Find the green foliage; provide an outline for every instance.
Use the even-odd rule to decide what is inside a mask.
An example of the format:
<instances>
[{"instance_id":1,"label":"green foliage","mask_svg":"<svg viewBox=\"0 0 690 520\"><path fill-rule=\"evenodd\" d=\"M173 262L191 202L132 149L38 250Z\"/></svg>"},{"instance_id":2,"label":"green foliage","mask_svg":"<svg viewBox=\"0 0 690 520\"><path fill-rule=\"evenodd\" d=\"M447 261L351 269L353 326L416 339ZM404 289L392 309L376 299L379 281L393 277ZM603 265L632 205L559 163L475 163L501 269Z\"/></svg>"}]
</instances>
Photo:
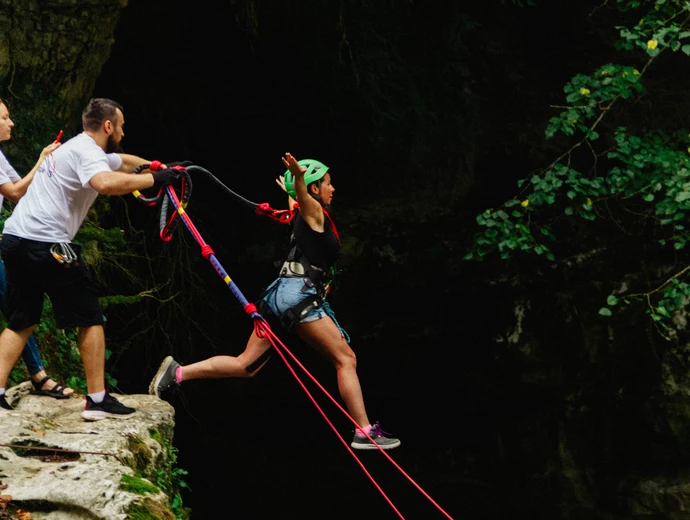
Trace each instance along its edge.
<instances>
[{"instance_id":1,"label":"green foliage","mask_svg":"<svg viewBox=\"0 0 690 520\"><path fill-rule=\"evenodd\" d=\"M149 500L145 500L140 503L135 503L131 505L127 512L127 520L166 520L170 518L170 511L161 511L159 506L155 503Z\"/></svg>"},{"instance_id":2,"label":"green foliage","mask_svg":"<svg viewBox=\"0 0 690 520\"><path fill-rule=\"evenodd\" d=\"M683 43L690 35L684 28L690 17L690 2L656 0L635 27L618 27L620 38L616 44L616 50L629 51L645 50L647 62L641 69L628 65L606 64L589 75L577 74L564 88L566 105L558 107L559 113L550 119L545 131L547 140L562 136L577 140L548 166L519 181L520 195L510 199L497 209L487 209L475 218L481 230L475 235L472 247L464 258L478 260L496 252L505 260L520 252L539 255L555 263L554 246L567 244L569 237L562 239L555 230L562 221L578 218L587 221L595 221L604 215L612 222L611 202L624 211L623 218L633 217L638 227L642 219L652 225L659 249L672 247L674 251L684 250L690 238L685 222L690 210L690 141L687 129L668 133L661 128L635 132L625 126L607 125L605 134L600 134L604 119L628 104L620 105L620 101L636 101L640 96L648 94L642 82L645 72L661 53L668 49L690 55L690 46ZM649 292L608 297L606 306L598 311L601 316L613 316L613 309L622 301L627 304L637 300L645 301L648 314L664 337L672 336L674 314L683 310L687 302L688 287L683 278L685 269ZM650 4L645 2L619 0L618 7L623 11L630 11Z\"/></svg>"},{"instance_id":3,"label":"green foliage","mask_svg":"<svg viewBox=\"0 0 690 520\"><path fill-rule=\"evenodd\" d=\"M181 489L190 489L187 484L183 479L189 472L177 466L177 456L178 450L173 445L169 438L161 436L159 432L153 430L149 434L166 449L166 467L157 471L156 484L161 489L171 498L170 504L171 508L177 519L183 519L188 515L189 509L183 507L183 502L181 494Z\"/></svg>"},{"instance_id":4,"label":"green foliage","mask_svg":"<svg viewBox=\"0 0 690 520\"><path fill-rule=\"evenodd\" d=\"M102 297L98 299L104 311L111 305L126 305L140 302L142 298L140 294L127 296L123 295L117 295Z\"/></svg>"},{"instance_id":5,"label":"green foliage","mask_svg":"<svg viewBox=\"0 0 690 520\"><path fill-rule=\"evenodd\" d=\"M61 101L34 84L21 87L22 97L5 94L3 98L8 104L8 108L12 119L15 124L12 134L12 139L3 143L3 148L12 165L22 176L32 168L39 156L42 149L53 141L60 129L65 129L65 123L55 116L55 107L61 105ZM63 142L69 136L65 135Z\"/></svg>"},{"instance_id":6,"label":"green foliage","mask_svg":"<svg viewBox=\"0 0 690 520\"><path fill-rule=\"evenodd\" d=\"M682 0L656 0L652 9L633 27L618 26L621 38L616 44L616 48L620 50L632 50L636 48L642 48L650 57L656 57L665 49L669 49L675 52L679 50L690 56L690 45L684 42L690 38L690 31L685 30L686 26L685 20L678 20L690 10L686 1ZM637 9L641 2L619 0L618 3L621 10Z\"/></svg>"},{"instance_id":7,"label":"green foliage","mask_svg":"<svg viewBox=\"0 0 690 520\"><path fill-rule=\"evenodd\" d=\"M660 335L667 340L677 337L677 329L686 327L688 323L686 309L690 299L690 283L680 279L690 268L687 267L665 282L659 287L651 291L644 293L620 295L620 298L612 294L607 297L606 305L599 310L600 315L608 317L613 316L613 308L621 303L629 305L635 302L642 302L645 306L645 312L649 316Z\"/></svg>"},{"instance_id":8,"label":"green foliage","mask_svg":"<svg viewBox=\"0 0 690 520\"><path fill-rule=\"evenodd\" d=\"M150 494L156 494L159 490L156 486L144 479L126 474L123 474L120 481L119 488L125 491L141 495Z\"/></svg>"},{"instance_id":9,"label":"green foliage","mask_svg":"<svg viewBox=\"0 0 690 520\"><path fill-rule=\"evenodd\" d=\"M549 260L554 260L553 255L547 246L539 242L532 234L529 216L526 209L529 203L527 199L521 203L514 198L505 204L504 209L519 205L525 209L508 212L503 209L495 210L487 209L484 213L477 216L476 220L479 225L488 228L485 232L475 238L475 250L469 253L465 258L470 259L476 256L480 258L497 248L502 258L508 258L513 250L531 251L540 254L545 254ZM549 227L542 227L541 232L548 237L553 237Z\"/></svg>"},{"instance_id":10,"label":"green foliage","mask_svg":"<svg viewBox=\"0 0 690 520\"><path fill-rule=\"evenodd\" d=\"M497 249L503 258L509 258L511 251L518 250L541 254L550 252L541 237L554 238L548 223L537 223L539 210L552 205L567 216L577 215L586 220L596 220L595 202L614 196L630 197L638 192L650 204L661 195L666 195L655 203L658 212L667 216L664 222L683 219L678 212L684 208L685 195L680 194L685 183L688 139L677 134L672 138L664 135L662 131L651 132L639 137L626 134L626 128L620 127L615 130L613 138L617 144L611 152L597 152L592 145L600 136L596 128L618 100L628 100L646 91L641 82L642 75L635 67L607 64L588 76L579 73L564 88L568 105L549 121L545 133L548 140L560 133L570 137L578 132L581 138L549 166L518 182L522 197L509 200L498 210L489 209L477 216L477 223L486 229L476 236L473 248L466 258L480 258ZM620 28L622 42L635 42L649 51L658 50L647 47L651 27L662 49L675 47L672 43L688 36L673 19L690 9L688 5L658 0L648 16L632 30ZM585 175L571 166L574 151L586 144L595 163L601 156L611 159L609 171ZM621 9L630 9L635 2L618 2ZM675 238L676 244L684 244L685 238L681 236ZM553 255L546 254L548 260L553 260ZM654 60L658 52L649 54ZM668 171L675 171L668 180ZM522 209L512 210L519 203ZM636 46L621 47L628 50ZM675 12L668 12L675 5Z\"/></svg>"},{"instance_id":11,"label":"green foliage","mask_svg":"<svg viewBox=\"0 0 690 520\"><path fill-rule=\"evenodd\" d=\"M596 140L599 136L594 127L598 121L617 99L630 99L637 93L644 92L644 87L639 81L639 71L633 67L611 64L607 64L590 75L577 74L564 88L567 103L571 103L561 113L550 120L545 132L548 139L560 132L566 135L572 135L579 131L590 141Z\"/></svg>"},{"instance_id":12,"label":"green foliage","mask_svg":"<svg viewBox=\"0 0 690 520\"><path fill-rule=\"evenodd\" d=\"M139 472L144 471L148 466L153 456L151 451L147 444L139 436L132 434L127 434L127 447L134 457L133 460L129 460L129 458L125 461L128 465Z\"/></svg>"}]
</instances>

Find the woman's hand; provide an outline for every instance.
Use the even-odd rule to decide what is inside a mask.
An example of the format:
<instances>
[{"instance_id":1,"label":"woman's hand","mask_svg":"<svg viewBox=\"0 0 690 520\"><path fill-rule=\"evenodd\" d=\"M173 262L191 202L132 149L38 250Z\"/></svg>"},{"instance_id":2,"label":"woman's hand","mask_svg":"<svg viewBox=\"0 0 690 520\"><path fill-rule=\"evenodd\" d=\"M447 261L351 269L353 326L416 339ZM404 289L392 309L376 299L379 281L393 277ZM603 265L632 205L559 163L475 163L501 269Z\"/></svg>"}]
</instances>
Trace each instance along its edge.
<instances>
[{"instance_id":1,"label":"woman's hand","mask_svg":"<svg viewBox=\"0 0 690 520\"><path fill-rule=\"evenodd\" d=\"M297 160L290 153L286 153L285 157L281 158L284 164L293 175L295 178L302 177L306 171L306 167L300 166Z\"/></svg>"},{"instance_id":2,"label":"woman's hand","mask_svg":"<svg viewBox=\"0 0 690 520\"><path fill-rule=\"evenodd\" d=\"M41 161L43 160L55 150L59 147L60 147L62 143L56 142L58 143L54 142L45 147L42 151L39 157L40 162Z\"/></svg>"},{"instance_id":3,"label":"woman's hand","mask_svg":"<svg viewBox=\"0 0 690 520\"><path fill-rule=\"evenodd\" d=\"M287 190L285 186L284 175L280 175L276 180L276 184L286 193L287 193Z\"/></svg>"}]
</instances>

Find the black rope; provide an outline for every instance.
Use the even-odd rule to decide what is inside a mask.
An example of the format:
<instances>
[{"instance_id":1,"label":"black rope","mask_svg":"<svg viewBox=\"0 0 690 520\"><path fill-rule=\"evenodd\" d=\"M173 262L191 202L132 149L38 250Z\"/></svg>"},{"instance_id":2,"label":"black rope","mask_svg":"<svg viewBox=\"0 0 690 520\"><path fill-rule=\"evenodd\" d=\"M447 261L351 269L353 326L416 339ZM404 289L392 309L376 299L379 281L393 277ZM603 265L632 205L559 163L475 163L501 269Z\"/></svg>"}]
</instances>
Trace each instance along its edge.
<instances>
[{"instance_id":1,"label":"black rope","mask_svg":"<svg viewBox=\"0 0 690 520\"><path fill-rule=\"evenodd\" d=\"M251 209L255 210L258 204L248 200L230 189L222 182L210 172L202 167L194 165L187 166L187 171L193 172L197 171L203 173L219 187L228 194L234 197Z\"/></svg>"}]
</instances>

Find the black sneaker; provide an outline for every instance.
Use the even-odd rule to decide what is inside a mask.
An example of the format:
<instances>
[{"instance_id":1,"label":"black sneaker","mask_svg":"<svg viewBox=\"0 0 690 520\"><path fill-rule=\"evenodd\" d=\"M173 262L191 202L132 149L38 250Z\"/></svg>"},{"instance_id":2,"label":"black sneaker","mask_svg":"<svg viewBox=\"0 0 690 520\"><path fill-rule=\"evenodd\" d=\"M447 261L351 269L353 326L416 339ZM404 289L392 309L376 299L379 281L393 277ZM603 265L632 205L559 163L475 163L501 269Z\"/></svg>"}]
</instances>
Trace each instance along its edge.
<instances>
[{"instance_id":1,"label":"black sneaker","mask_svg":"<svg viewBox=\"0 0 690 520\"><path fill-rule=\"evenodd\" d=\"M103 401L99 403L94 403L92 399L87 395L85 408L81 415L82 419L89 421L94 421L107 418L124 419L130 419L137 411L133 408L125 406L109 394L107 392Z\"/></svg>"},{"instance_id":2,"label":"black sneaker","mask_svg":"<svg viewBox=\"0 0 690 520\"><path fill-rule=\"evenodd\" d=\"M7 410L13 410L13 407L7 402L5 394L1 394L3 395L0 395L0 408Z\"/></svg>"},{"instance_id":3,"label":"black sneaker","mask_svg":"<svg viewBox=\"0 0 690 520\"><path fill-rule=\"evenodd\" d=\"M175 390L180 386L176 379L176 370L180 365L174 360L172 356L167 356L162 362L156 374L149 385L149 394L154 395L160 398L165 391L169 389Z\"/></svg>"},{"instance_id":4,"label":"black sneaker","mask_svg":"<svg viewBox=\"0 0 690 520\"><path fill-rule=\"evenodd\" d=\"M378 422L373 424L368 436L356 432L352 441L351 446L353 449L364 450L372 450L380 448L386 450L395 448L401 445L401 440L389 436L390 434L383 431Z\"/></svg>"}]
</instances>

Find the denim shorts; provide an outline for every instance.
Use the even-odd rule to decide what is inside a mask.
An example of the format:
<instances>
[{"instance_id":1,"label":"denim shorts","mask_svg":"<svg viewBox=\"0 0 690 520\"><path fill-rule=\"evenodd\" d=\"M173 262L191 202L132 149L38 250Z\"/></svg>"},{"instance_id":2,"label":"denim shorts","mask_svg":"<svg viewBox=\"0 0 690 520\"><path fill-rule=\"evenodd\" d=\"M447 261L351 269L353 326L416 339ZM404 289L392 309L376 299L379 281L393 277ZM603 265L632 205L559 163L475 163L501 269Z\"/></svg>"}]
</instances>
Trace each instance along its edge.
<instances>
[{"instance_id":1,"label":"denim shorts","mask_svg":"<svg viewBox=\"0 0 690 520\"><path fill-rule=\"evenodd\" d=\"M302 290L305 286L305 279L300 277L279 277L271 284L266 289L264 299L270 310L277 316L282 315L286 310L295 306L308 296L317 295L316 287L309 287L303 292ZM300 324L315 321L327 316L326 312L320 307L311 310L305 317L300 320Z\"/></svg>"}]
</instances>

